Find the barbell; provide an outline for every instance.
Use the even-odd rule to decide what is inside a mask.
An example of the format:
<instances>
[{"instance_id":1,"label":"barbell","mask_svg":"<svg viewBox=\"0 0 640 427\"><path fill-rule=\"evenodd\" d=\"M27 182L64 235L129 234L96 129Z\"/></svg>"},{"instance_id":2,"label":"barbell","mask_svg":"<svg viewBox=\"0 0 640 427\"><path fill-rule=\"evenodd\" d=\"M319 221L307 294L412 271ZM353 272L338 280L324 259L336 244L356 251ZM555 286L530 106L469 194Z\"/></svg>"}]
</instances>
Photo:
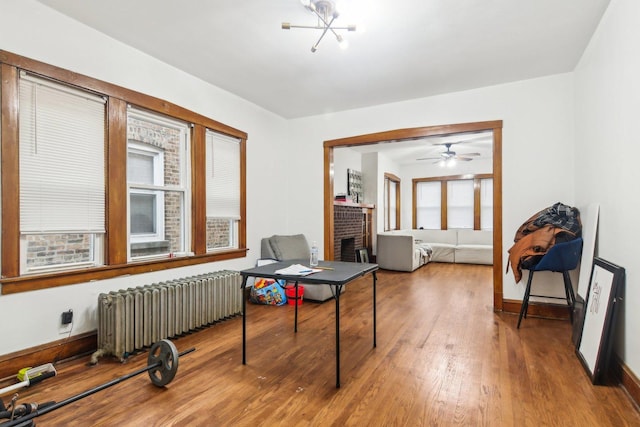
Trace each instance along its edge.
<instances>
[{"instance_id":1,"label":"barbell","mask_svg":"<svg viewBox=\"0 0 640 427\"><path fill-rule=\"evenodd\" d=\"M148 371L151 382L158 387L163 387L170 383L177 373L179 358L196 350L192 348L179 353L171 340L163 339L153 344L150 349L147 360L147 366L76 395L59 402L48 402L44 404L28 404L14 405L13 411L0 411L0 418L12 418L8 421L0 423L0 427L12 427L33 426L32 419L50 412L98 392Z\"/></svg>"}]
</instances>

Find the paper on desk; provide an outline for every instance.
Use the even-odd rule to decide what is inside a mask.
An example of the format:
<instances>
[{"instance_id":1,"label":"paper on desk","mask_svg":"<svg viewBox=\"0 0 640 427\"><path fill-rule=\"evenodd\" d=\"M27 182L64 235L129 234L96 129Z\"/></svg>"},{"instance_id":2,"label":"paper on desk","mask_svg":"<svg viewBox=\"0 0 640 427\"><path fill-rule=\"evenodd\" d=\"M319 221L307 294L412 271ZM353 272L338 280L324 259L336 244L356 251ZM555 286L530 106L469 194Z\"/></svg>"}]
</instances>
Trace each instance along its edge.
<instances>
[{"instance_id":1,"label":"paper on desk","mask_svg":"<svg viewBox=\"0 0 640 427\"><path fill-rule=\"evenodd\" d=\"M275 272L276 274L291 275L296 275L305 276L313 273L323 271L320 269L315 269L299 264L294 264L282 269L276 270Z\"/></svg>"}]
</instances>

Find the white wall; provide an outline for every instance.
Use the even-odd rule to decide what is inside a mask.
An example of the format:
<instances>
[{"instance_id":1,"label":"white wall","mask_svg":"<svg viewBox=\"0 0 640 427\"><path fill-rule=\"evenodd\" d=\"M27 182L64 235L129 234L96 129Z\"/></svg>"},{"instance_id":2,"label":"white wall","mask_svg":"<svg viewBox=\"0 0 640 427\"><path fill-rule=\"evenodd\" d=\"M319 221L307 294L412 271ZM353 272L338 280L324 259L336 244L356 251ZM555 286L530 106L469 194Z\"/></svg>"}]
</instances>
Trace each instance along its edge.
<instances>
[{"instance_id":1,"label":"white wall","mask_svg":"<svg viewBox=\"0 0 640 427\"><path fill-rule=\"evenodd\" d=\"M362 155L351 148L344 147L334 150L334 196L340 193L344 194L348 194L348 189L347 170L352 169L358 171L363 172L362 165ZM365 189L367 184L363 182Z\"/></svg>"},{"instance_id":2,"label":"white wall","mask_svg":"<svg viewBox=\"0 0 640 427\"><path fill-rule=\"evenodd\" d=\"M640 113L640 54L640 27L637 22L640 15L640 3L636 0L612 0L598 28L575 71L576 138L575 157L580 160L576 165L576 202L582 206L594 201L600 203L600 214L597 255L626 269L626 294L621 305L621 315L617 324L615 351L637 375L640 371L640 313L636 306L640 304L638 245L640 234L640 223L637 218L640 207L637 187L640 180L638 130L637 124Z\"/></svg>"},{"instance_id":3,"label":"white wall","mask_svg":"<svg viewBox=\"0 0 640 427\"><path fill-rule=\"evenodd\" d=\"M260 251L260 238L264 235L287 231L287 211L274 208L272 193L266 190L283 188L289 178L285 168L272 168L272 164L281 164L281 158L286 155L279 144L286 136L287 121L271 113L103 35L32 0L1 0L0 8L3 24L0 28L1 49L64 68L166 100L247 132L247 199L248 221L247 228L249 253L247 258L149 274L132 276L11 295L0 295L0 324L4 325L0 349L0 354L9 353L64 338L58 332L60 314L67 309L74 309L73 335L96 329L96 305L98 293L194 274L228 268L241 269L254 265Z\"/></svg>"},{"instance_id":4,"label":"white wall","mask_svg":"<svg viewBox=\"0 0 640 427\"><path fill-rule=\"evenodd\" d=\"M362 156L362 167L364 191L363 198L364 196L364 203L371 204L378 206L378 173L379 175L378 166L378 153L372 152L374 153L364 153ZM374 226L373 230L377 229ZM374 216L374 223L376 221Z\"/></svg>"}]
</instances>

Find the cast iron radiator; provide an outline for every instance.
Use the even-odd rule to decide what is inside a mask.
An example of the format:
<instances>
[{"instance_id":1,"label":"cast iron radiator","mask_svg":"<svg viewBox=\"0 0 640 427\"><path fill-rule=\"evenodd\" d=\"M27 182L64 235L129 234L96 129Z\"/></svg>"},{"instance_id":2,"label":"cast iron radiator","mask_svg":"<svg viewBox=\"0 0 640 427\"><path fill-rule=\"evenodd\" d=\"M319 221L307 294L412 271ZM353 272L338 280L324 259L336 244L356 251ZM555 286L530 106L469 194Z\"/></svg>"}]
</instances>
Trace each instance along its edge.
<instances>
[{"instance_id":1,"label":"cast iron radiator","mask_svg":"<svg viewBox=\"0 0 640 427\"><path fill-rule=\"evenodd\" d=\"M149 346L158 340L174 337L220 321L241 313L242 309L241 275L235 271L219 271L208 274L184 278L123 290L100 294L98 298L98 350L92 355L92 363L96 363L99 356L112 355L123 360L132 352Z\"/></svg>"}]
</instances>

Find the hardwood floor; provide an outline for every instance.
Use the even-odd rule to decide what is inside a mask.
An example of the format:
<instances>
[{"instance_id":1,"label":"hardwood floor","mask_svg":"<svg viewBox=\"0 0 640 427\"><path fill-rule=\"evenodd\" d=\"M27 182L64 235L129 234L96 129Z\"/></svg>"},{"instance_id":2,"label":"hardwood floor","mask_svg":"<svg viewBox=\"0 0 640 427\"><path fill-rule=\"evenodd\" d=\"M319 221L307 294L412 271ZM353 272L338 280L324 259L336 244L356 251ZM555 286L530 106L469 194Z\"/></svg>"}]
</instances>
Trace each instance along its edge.
<instances>
[{"instance_id":1,"label":"hardwood floor","mask_svg":"<svg viewBox=\"0 0 640 427\"><path fill-rule=\"evenodd\" d=\"M492 267L433 263L411 273L378 272L378 321L377 348L372 348L371 291L370 276L350 284L341 299L341 389L335 389L335 304L331 301L321 304L305 302L300 309L298 334L293 334L293 307L248 306L247 366L241 364L242 317L237 317L173 341L180 352L195 346L196 351L180 358L177 376L164 390L153 386L145 373L35 419L38 426L138 425L157 426L254 426L259 425L316 426L640 426L640 415L622 389L616 386L592 386L573 351L570 322L529 318L516 330L517 316L492 313ZM145 366L147 353L131 356L125 364L102 358L97 366L86 367L89 357L57 365L58 376L20 392L20 402L60 401Z\"/></svg>"}]
</instances>

